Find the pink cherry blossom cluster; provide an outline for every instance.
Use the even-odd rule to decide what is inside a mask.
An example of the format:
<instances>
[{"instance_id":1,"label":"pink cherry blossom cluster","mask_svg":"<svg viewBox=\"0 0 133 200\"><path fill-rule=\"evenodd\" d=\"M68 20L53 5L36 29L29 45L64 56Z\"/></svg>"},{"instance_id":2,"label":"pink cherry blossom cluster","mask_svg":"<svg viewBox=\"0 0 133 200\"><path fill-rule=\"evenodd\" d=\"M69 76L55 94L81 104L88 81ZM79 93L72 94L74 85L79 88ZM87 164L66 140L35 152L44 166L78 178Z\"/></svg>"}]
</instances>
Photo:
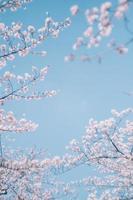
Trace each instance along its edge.
<instances>
[{"instance_id":1,"label":"pink cherry blossom cluster","mask_svg":"<svg viewBox=\"0 0 133 200\"><path fill-rule=\"evenodd\" d=\"M32 74L26 73L22 76L20 75L16 75L13 73L9 71L6 71L0 79L0 80L2 95L0 98L0 102L2 105L4 104L6 100L19 100L23 99L28 100L39 100L46 97L51 97L56 95L56 91L54 90L49 91L47 90L40 92L34 91L34 87L32 87L40 81L43 81L48 71L48 67L47 66L39 70L40 69L34 66L32 68Z\"/></svg>"},{"instance_id":2,"label":"pink cherry blossom cluster","mask_svg":"<svg viewBox=\"0 0 133 200\"><path fill-rule=\"evenodd\" d=\"M0 4L0 12L4 12L9 9L9 10L13 11L13 12L22 7L26 4L30 3L33 1L31 0L4 0L6 1L1 1Z\"/></svg>"},{"instance_id":3,"label":"pink cherry blossom cluster","mask_svg":"<svg viewBox=\"0 0 133 200\"><path fill-rule=\"evenodd\" d=\"M102 41L105 37L109 37L110 38L112 34L112 30L116 27L114 26L116 19L118 24L120 22L117 20L124 20L125 25L124 29L127 29L127 32L132 33L129 28L127 22L128 24L128 20L126 15L132 3L132 1L128 0L119 0L118 5L114 6L112 2L108 1L103 3L100 7L96 7L90 8L85 11L85 15L87 23L88 24L82 36L78 37L73 45L73 50L77 50L81 48L81 47L85 47L89 50L91 48L95 47L99 47ZM128 52L128 47L127 47L133 40L131 37L130 41L126 42L125 44L115 45L111 48L117 52L121 55L122 55ZM81 55L80 60L83 61L90 61L94 59L99 61L98 57L102 58L102 53L98 54L94 56L88 55L90 56L87 56ZM72 61L76 60L76 56L75 53L70 53L69 55L65 57L65 61ZM107 42L107 47L111 47L113 46L110 46L110 40L108 44ZM73 55L74 59L71 59L71 54ZM71 10L72 8L74 9L76 7L72 7Z\"/></svg>"},{"instance_id":4,"label":"pink cherry blossom cluster","mask_svg":"<svg viewBox=\"0 0 133 200\"><path fill-rule=\"evenodd\" d=\"M11 198L15 197L16 199L23 200L28 198L29 199L40 200L44 199L48 200L55 199L72 198L74 194L74 189L73 189L71 184L69 183L64 183L63 181L59 181L56 176L53 172L53 168L56 168L56 166L59 160L61 161L62 160L58 157L50 158L45 158L44 160L44 155L40 152L38 152L38 154L42 154L43 158L43 159L38 159L36 158L37 154L35 150L33 148L32 150L27 152L27 156L25 156L24 152L21 151L23 150L17 150L17 154L16 152L12 152L10 148L4 152L4 156L5 157L0 160L0 171L1 175L0 184L0 195L4 198L6 199L10 197ZM14 157L16 157L16 160L14 160Z\"/></svg>"},{"instance_id":5,"label":"pink cherry blossom cluster","mask_svg":"<svg viewBox=\"0 0 133 200\"><path fill-rule=\"evenodd\" d=\"M115 17L119 18L118 19L122 18L127 10L128 10L130 1L128 0L119 0L119 4L115 12Z\"/></svg>"},{"instance_id":6,"label":"pink cherry blossom cluster","mask_svg":"<svg viewBox=\"0 0 133 200\"><path fill-rule=\"evenodd\" d=\"M103 121L99 122L91 118L88 125L86 128L86 133L82 138L80 142L74 139L72 140L67 148L72 152L71 160L74 160L74 154L75 158L80 157L80 161L75 159L75 163L71 165L72 168L79 165L83 165L92 166L95 171L95 176L91 175L79 181L79 185L84 185L88 188L90 188L89 193L88 199L91 200L93 196L95 200L100 199L102 200L107 199L115 200L116 199L132 199L133 189L132 185L133 183L133 124L132 117L128 115L133 113L133 108L129 108L120 112L112 109L112 117ZM100 173L102 177L100 179L99 174ZM113 194L113 198L110 196Z\"/></svg>"},{"instance_id":7,"label":"pink cherry blossom cluster","mask_svg":"<svg viewBox=\"0 0 133 200\"><path fill-rule=\"evenodd\" d=\"M128 0L124 0L120 1L114 12L113 11L111 12L110 13L112 6L113 6L111 2L106 2L102 4L100 8L97 8L95 7L91 9L86 10L85 14L89 26L87 28L84 33L84 36L88 38L89 40L89 41L86 45L90 48L94 46L100 45L99 44L103 36L104 37L109 36L112 32L113 24L112 20L114 19L112 18L119 18L117 12L121 12L121 14L122 18L127 10L128 10L129 2ZM95 22L97 25L97 32L95 32L95 26L94 28ZM114 13L112 15L112 12ZM82 44L84 44L83 42Z\"/></svg>"},{"instance_id":8,"label":"pink cherry blossom cluster","mask_svg":"<svg viewBox=\"0 0 133 200\"><path fill-rule=\"evenodd\" d=\"M29 194L29 198L40 199L47 199L49 200L53 198L72 198L75 191L74 187L84 186L88 192L88 200L94 199L96 200L100 199L101 200L109 199L113 200L120 199L131 199L133 190L132 185L133 175L132 170L133 172L133 148L132 144L133 140L133 123L131 120L131 115L128 119L129 114L133 114L133 109L129 108L120 112L112 109L112 117L103 121L99 122L91 118L86 128L86 132L80 142L74 139L70 143L68 148L73 154L67 154L62 157L56 156L52 158L48 158L41 160L35 158L36 153L32 150L30 154L30 158L22 155L22 157L18 150L19 157L15 160L11 160L9 155L1 160L1 164L0 171L2 172L1 181L3 188L0 192L1 194L9 190L7 184L11 190L12 182L14 186L14 190L17 194L10 192L9 195L21 196L24 200ZM81 165L91 166L96 171L94 175L93 174L82 179L65 183L56 179L56 176L61 173L65 173L76 167ZM97 175L100 171L101 176ZM2 179L6 181L2 183Z\"/></svg>"},{"instance_id":9,"label":"pink cherry blossom cluster","mask_svg":"<svg viewBox=\"0 0 133 200\"><path fill-rule=\"evenodd\" d=\"M52 158L48 158L44 155L40 159L40 152L34 151L31 152L19 150L14 150L3 145L3 141L4 133L13 132L20 133L31 132L37 129L38 125L30 120L25 119L25 117L18 119L15 116L13 112L7 112L3 109L0 109L0 199L7 200L7 199L22 200L46 200L67 198L68 199L73 197L73 190L69 183L68 185L62 181L57 180L57 174L64 171L66 160L56 156ZM51 17L47 17L44 22L43 26L37 30L34 26L30 25L25 29L24 29L22 24L13 22L11 26L7 26L4 22L0 22L0 38L1 42L0 47L0 68L2 68L6 65L8 61L13 61L16 55L23 57L29 54L45 56L47 55L47 51L36 52L34 51L35 47L41 43L50 36L54 38L58 37L60 32L69 26L70 26L71 22L70 18L66 18L63 22L56 22ZM27 71L24 75L16 74L10 71L4 71L3 75L0 76L0 104L3 105L8 100L38 100L47 97L51 97L57 94L55 90L46 90L39 92L36 87L39 82L44 80L48 71L48 66L41 68L33 66L31 75ZM6 11L7 9L14 11L28 3L29 3L33 0L5 0L0 2L0 12Z\"/></svg>"},{"instance_id":10,"label":"pink cherry blossom cluster","mask_svg":"<svg viewBox=\"0 0 133 200\"><path fill-rule=\"evenodd\" d=\"M33 54L35 47L37 46L45 40L46 40L46 38L50 36L54 38L58 37L59 33L65 28L69 27L71 23L71 22L70 18L66 18L63 22L59 22L55 21L50 17L46 17L45 21L43 26L37 30L34 26L30 25L24 31L22 24L23 23L15 23L14 21L10 27L6 25L2 22L0 24L0 36L1 40L0 51L0 66L1 68L5 66L7 62L8 61L12 61L15 59L15 55L19 54L19 56L23 57L31 53ZM46 52L43 51L38 54L42 56L46 56Z\"/></svg>"},{"instance_id":11,"label":"pink cherry blossom cluster","mask_svg":"<svg viewBox=\"0 0 133 200\"><path fill-rule=\"evenodd\" d=\"M70 11L72 15L73 16L77 15L79 11L79 9L78 5L73 5L70 9Z\"/></svg>"},{"instance_id":12,"label":"pink cherry blossom cluster","mask_svg":"<svg viewBox=\"0 0 133 200\"><path fill-rule=\"evenodd\" d=\"M6 113L2 108L0 111L0 132L18 132L16 133L28 132L35 131L38 126L38 125L32 122L33 121L28 121L24 118L22 118L19 120L16 119L12 111Z\"/></svg>"}]
</instances>

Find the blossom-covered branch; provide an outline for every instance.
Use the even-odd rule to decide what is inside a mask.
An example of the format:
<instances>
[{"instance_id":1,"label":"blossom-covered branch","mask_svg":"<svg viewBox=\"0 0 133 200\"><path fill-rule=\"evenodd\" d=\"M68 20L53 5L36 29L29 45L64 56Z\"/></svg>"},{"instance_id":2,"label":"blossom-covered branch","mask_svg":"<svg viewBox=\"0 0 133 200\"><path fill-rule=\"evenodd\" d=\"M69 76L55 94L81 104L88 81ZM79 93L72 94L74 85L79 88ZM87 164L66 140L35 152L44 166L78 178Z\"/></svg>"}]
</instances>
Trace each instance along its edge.
<instances>
[{"instance_id":1,"label":"blossom-covered branch","mask_svg":"<svg viewBox=\"0 0 133 200\"><path fill-rule=\"evenodd\" d=\"M23 57L30 53L30 52L33 53L34 48L38 45L44 41L50 36L54 37L58 37L59 33L65 28L69 26L70 26L71 22L70 18L66 18L63 22L58 22L54 21L51 17L46 17L45 21L43 26L37 30L36 30L34 26L28 25L27 29L23 29L22 24L23 23L15 23L14 21L10 27L4 24L5 23L0 23L0 36L1 40L0 51L0 68L4 67L9 60L12 61L15 59L15 55L19 54L19 56ZM40 55L44 55L43 50L41 54L40 52Z\"/></svg>"},{"instance_id":2,"label":"blossom-covered branch","mask_svg":"<svg viewBox=\"0 0 133 200\"><path fill-rule=\"evenodd\" d=\"M86 20L88 24L86 30L84 31L82 36L78 37L73 45L73 50L77 50L81 48L81 47L85 47L89 50L84 54L80 55L80 60L85 61L89 61L95 60L101 63L102 58L107 51L107 49L104 51L99 52L91 56L89 52L91 48L99 47L104 38L108 37L110 41L106 42L106 46L114 50L120 54L122 55L128 52L128 47L133 41L133 31L130 27L130 22L128 14L128 11L131 9L133 1L131 0L119 0L118 5L114 5L111 1L104 2L100 7L94 7L86 10L85 13ZM121 44L118 43L115 39L111 38L113 33L113 30L117 28L117 24L115 23L119 23L120 20L123 20L124 24L124 28L127 32L129 36L129 39ZM71 53L65 57L65 61L74 61L77 57L75 53Z\"/></svg>"},{"instance_id":3,"label":"blossom-covered branch","mask_svg":"<svg viewBox=\"0 0 133 200\"><path fill-rule=\"evenodd\" d=\"M102 200L107 199L116 200L132 199L133 189L133 128L133 122L131 117L127 118L131 112L133 115L133 109L127 109L120 112L115 111L117 110L112 110L113 117L99 122L92 119L89 121L89 125L86 128L86 134L82 137L81 142L76 141L75 139L70 142L69 148L73 153L71 157L73 163L70 167L82 165L93 166L96 176L91 175L79 181L79 185L84 185L90 192L88 199L89 200L93 198ZM98 192L101 187L100 193ZM76 159L78 156L79 160ZM99 178L99 173L101 174Z\"/></svg>"},{"instance_id":4,"label":"blossom-covered branch","mask_svg":"<svg viewBox=\"0 0 133 200\"><path fill-rule=\"evenodd\" d=\"M9 71L6 71L0 79L1 89L0 103L3 104L7 100L19 100L23 99L28 100L38 100L46 97L50 97L56 95L56 91L54 90L49 91L47 90L40 92L34 91L36 90L35 85L38 83L36 82L42 81L44 80L46 75L48 71L48 67L47 66L39 70L37 67L33 66L32 69L32 74L26 73L22 76L20 75L16 75L13 73Z\"/></svg>"},{"instance_id":5,"label":"blossom-covered branch","mask_svg":"<svg viewBox=\"0 0 133 200\"><path fill-rule=\"evenodd\" d=\"M6 113L2 108L0 111L0 132L15 132L19 133L24 132L28 132L35 131L38 126L38 125L29 120L29 121L24 118L22 118L19 120L17 120L13 113L13 112L10 111Z\"/></svg>"},{"instance_id":6,"label":"blossom-covered branch","mask_svg":"<svg viewBox=\"0 0 133 200\"><path fill-rule=\"evenodd\" d=\"M46 200L61 199L65 197L68 199L74 197L74 191L71 185L58 180L57 181L57 177L53 174L52 170L53 166L55 169L57 165L57 158L37 158L37 156L41 154L42 153L38 152L38 155L36 151L32 149L28 153L27 151L27 156L25 156L20 149L20 151L18 150L16 154L17 155L11 155L11 151L9 149L9 153L8 151L4 152L4 159L1 159L0 166L0 172L2 173L0 181L0 196L4 197L3 198L3 199L12 198L18 199L19 195L21 199L26 200L34 199L35 200L40 200L44 199ZM14 160L15 156L17 160ZM13 159L11 159L12 156Z\"/></svg>"},{"instance_id":7,"label":"blossom-covered branch","mask_svg":"<svg viewBox=\"0 0 133 200\"><path fill-rule=\"evenodd\" d=\"M0 0L0 12L5 12L7 10L15 11L20 8L24 6L24 5L32 2L32 0Z\"/></svg>"}]
</instances>

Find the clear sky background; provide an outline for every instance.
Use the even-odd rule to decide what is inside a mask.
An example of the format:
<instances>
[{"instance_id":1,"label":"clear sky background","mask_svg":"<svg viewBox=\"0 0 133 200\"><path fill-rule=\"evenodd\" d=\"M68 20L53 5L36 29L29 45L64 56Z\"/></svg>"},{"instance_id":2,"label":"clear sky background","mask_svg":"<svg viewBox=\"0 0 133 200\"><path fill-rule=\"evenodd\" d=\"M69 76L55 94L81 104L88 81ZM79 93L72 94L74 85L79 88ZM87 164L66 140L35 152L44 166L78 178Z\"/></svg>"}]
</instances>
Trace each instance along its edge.
<instances>
[{"instance_id":1,"label":"clear sky background","mask_svg":"<svg viewBox=\"0 0 133 200\"><path fill-rule=\"evenodd\" d=\"M69 8L74 4L78 4L80 8L80 14L74 18L73 18L71 27L63 31L58 39L54 39L50 38L37 48L37 50L45 50L49 53L47 57L33 56L30 55L24 58L17 57L14 63L9 62L7 68L0 71L1 75L6 70L11 69L13 65L15 65L14 72L21 74L31 71L31 65L40 66L51 65L45 81L41 85L41 89L51 89L60 90L56 97L44 99L40 101L26 102L25 101L15 102L9 101L4 107L7 111L12 109L18 118L21 118L22 114L25 113L27 118L39 123L39 127L35 133L13 135L16 139L15 143L13 143L13 146L24 147L30 147L35 145L39 148L47 149L52 155L60 155L64 154L66 145L68 145L69 141L74 138L80 138L85 131L85 127L88 122L89 118L96 118L97 120L101 120L110 117L110 110L114 108L120 110L133 106L133 97L130 97L124 94L124 91L133 91L133 60L132 56L133 48L131 44L128 54L121 56L111 51L104 56L102 64L99 65L97 62L85 63L78 61L67 63L64 62L64 56L72 52L72 45L77 37L81 36L87 25L84 14L85 9L100 5L104 1L98 0L33 0L33 3L29 4L26 10L21 9L14 13L10 11L0 15L0 20L10 25L12 21L23 22L25 27L31 24L38 28L44 23L47 11L55 20L60 21L71 15L70 14ZM128 40L130 37L124 30L123 24L119 22L115 24L114 36L119 42ZM104 44L96 51L99 52L104 51L106 47ZM87 52L92 54L91 50L82 49L83 52ZM132 12L130 13L130 20L133 16ZM80 51L76 53L80 56Z\"/></svg>"}]
</instances>

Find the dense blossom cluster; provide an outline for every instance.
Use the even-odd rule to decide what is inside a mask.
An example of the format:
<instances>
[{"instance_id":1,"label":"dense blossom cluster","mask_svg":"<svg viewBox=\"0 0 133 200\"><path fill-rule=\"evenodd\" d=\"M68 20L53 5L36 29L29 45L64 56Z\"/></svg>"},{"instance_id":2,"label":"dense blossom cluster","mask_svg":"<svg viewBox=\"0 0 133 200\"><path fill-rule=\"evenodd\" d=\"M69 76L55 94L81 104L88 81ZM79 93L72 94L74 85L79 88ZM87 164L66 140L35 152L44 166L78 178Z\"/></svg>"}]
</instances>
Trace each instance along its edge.
<instances>
[{"instance_id":1,"label":"dense blossom cluster","mask_svg":"<svg viewBox=\"0 0 133 200\"><path fill-rule=\"evenodd\" d=\"M37 154L37 152L33 149L28 152L26 157L23 153L22 150L19 150L14 154L9 148L8 151L5 151L3 157L1 157L0 162L0 173L1 177L0 182L0 194L3 198L3 200L7 199L26 200L41 200L43 199L48 200L57 199L61 199L65 197L68 199L73 197L74 193L74 189L69 185L71 184L66 184L62 181L58 181L56 177L53 172L53 169L57 170L55 168L59 166L56 164L58 158L40 158L40 159L36 158ZM38 152L39 156L40 157L41 152ZM47 157L44 154L43 157ZM14 160L15 156L17 158Z\"/></svg>"},{"instance_id":2,"label":"dense blossom cluster","mask_svg":"<svg viewBox=\"0 0 133 200\"><path fill-rule=\"evenodd\" d=\"M49 200L66 197L67 198L72 197L74 191L69 186L69 184L65 184L61 181L56 181L56 173L61 166L62 161L59 157L47 158L45 155L39 159L40 154L35 151L30 152L26 151L9 149L5 147L2 140L5 135L4 133L14 132L19 133L25 133L35 131L39 125L25 118L17 119L12 111L7 112L3 109L0 109L0 199L5 200L9 199L20 200ZM0 47L0 68L2 68L6 65L8 61L13 61L16 55L23 57L29 54L45 56L47 55L47 51L36 52L34 51L35 47L51 36L55 38L58 37L59 33L71 24L70 18L66 18L63 22L56 22L50 16L45 19L43 26L37 30L34 26L30 25L25 29L21 23L12 22L11 26L7 26L4 22L0 22L0 38L1 42ZM5 104L7 100L38 100L46 97L50 97L56 95L56 90L49 90L37 91L36 87L39 82L44 80L48 70L47 66L41 68L33 66L31 74L27 73L20 75L14 73L8 70L4 71L0 78L0 106ZM3 12L7 10L14 11L22 7L26 4L31 2L33 0L5 0L0 2L0 12Z\"/></svg>"},{"instance_id":3,"label":"dense blossom cluster","mask_svg":"<svg viewBox=\"0 0 133 200\"><path fill-rule=\"evenodd\" d=\"M11 111L6 113L2 108L0 111L0 132L18 132L16 133L26 132L35 131L38 125L36 124L31 121L26 120L25 118L21 118L20 120L17 120L14 115Z\"/></svg>"},{"instance_id":4,"label":"dense blossom cluster","mask_svg":"<svg viewBox=\"0 0 133 200\"><path fill-rule=\"evenodd\" d=\"M86 47L88 50L88 55L90 48L97 47L101 44L102 40L106 37L109 37L109 40L112 33L112 32L115 27L115 21L116 19L119 23L119 20L124 20L125 24L125 28L131 34L132 32L129 29L128 24L128 20L126 14L129 8L129 7L132 3L132 1L126 0L119 0L118 4L114 9L114 5L109 1L105 2L98 8L99 7L94 7L85 11L85 15L87 23L87 27L82 36L77 38L74 44L73 45L73 50L77 50L82 47ZM128 47L127 47L132 41L132 39L128 42L122 44L118 44L115 42L108 42L107 45L109 47L117 52L122 55L128 52ZM95 56L85 55L81 55L80 60L84 61L88 61L95 60L99 61L99 56L101 60L101 56L102 52L101 53L97 53L99 54ZM74 61L76 58L76 56L73 52L73 59L71 59L71 54L65 57L65 61ZM74 12L76 8L76 6L74 6L70 9ZM132 36L133 39L133 33Z\"/></svg>"},{"instance_id":5,"label":"dense blossom cluster","mask_svg":"<svg viewBox=\"0 0 133 200\"><path fill-rule=\"evenodd\" d=\"M0 24L0 37L1 41L0 48L0 68L6 66L7 61L12 61L15 59L15 55L19 55L19 56L23 57L29 54L30 53L34 54L34 48L45 40L46 40L47 37L51 36L55 38L58 37L59 33L65 28L69 26L70 26L71 22L70 18L66 18L63 22L59 22L55 21L50 17L47 17L44 22L44 25L37 30L34 26L30 25L25 29L23 27L22 23L15 23L14 21L10 27L5 24L2 21ZM47 52L43 51L38 54L45 57L46 53Z\"/></svg>"},{"instance_id":6,"label":"dense blossom cluster","mask_svg":"<svg viewBox=\"0 0 133 200\"><path fill-rule=\"evenodd\" d=\"M51 97L56 95L56 91L55 90L51 90L51 91L46 90L39 92L37 92L35 86L39 81L43 81L48 71L48 67L47 66L39 70L40 69L34 66L32 68L32 74L26 73L22 76L20 75L16 75L13 73L9 71L6 71L0 79L1 89L0 104L4 104L6 100L19 100L23 99L28 100L39 100L46 97Z\"/></svg>"},{"instance_id":7,"label":"dense blossom cluster","mask_svg":"<svg viewBox=\"0 0 133 200\"><path fill-rule=\"evenodd\" d=\"M129 109L131 108L119 112L115 110L112 110L112 117L103 121L98 122L97 120L90 119L88 126L86 128L86 134L82 137L81 142L74 139L70 142L69 149L73 152L72 157L74 159L80 156L80 161L76 159L74 164L73 162L73 166L78 165L76 166L83 164L88 166L92 166L95 172L95 176L92 175L83 179L79 181L79 184L84 185L87 187L89 195L87 200L98 199L103 200L107 199L114 200L119 199L117 200L133 199L133 124L132 117L128 115L133 113L133 109Z\"/></svg>"},{"instance_id":8,"label":"dense blossom cluster","mask_svg":"<svg viewBox=\"0 0 133 200\"><path fill-rule=\"evenodd\" d=\"M24 6L26 6L24 5L32 2L32 0L3 0L5 1L0 1L0 12L4 12L9 9L9 10L14 11L15 11L20 8Z\"/></svg>"}]
</instances>

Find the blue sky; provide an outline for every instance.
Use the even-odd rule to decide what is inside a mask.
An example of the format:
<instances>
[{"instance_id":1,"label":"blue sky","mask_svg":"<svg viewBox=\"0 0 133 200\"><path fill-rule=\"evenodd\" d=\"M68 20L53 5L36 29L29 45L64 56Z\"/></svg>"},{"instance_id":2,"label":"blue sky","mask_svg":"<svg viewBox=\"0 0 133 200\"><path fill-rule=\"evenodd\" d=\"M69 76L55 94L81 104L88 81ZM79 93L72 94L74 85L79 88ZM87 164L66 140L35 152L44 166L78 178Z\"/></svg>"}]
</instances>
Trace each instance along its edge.
<instances>
[{"instance_id":1,"label":"blue sky","mask_svg":"<svg viewBox=\"0 0 133 200\"><path fill-rule=\"evenodd\" d=\"M8 12L2 14L0 20L9 25L13 21L19 21L23 22L25 26L32 24L36 27L43 25L47 10L53 18L60 21L71 15L70 14L69 9L73 4L78 4L81 9L80 14L74 18L71 27L63 31L58 39L49 39L37 49L45 50L49 53L47 57L32 56L30 55L24 58L17 58L14 63L9 62L6 70L12 68L13 64L16 66L14 72L19 73L30 72L32 65L39 66L51 65L46 79L41 86L42 89L54 89L59 90L58 95L53 98L44 99L40 101L27 102L23 101L17 102L8 102L4 107L5 109L14 111L18 118L22 116L22 113L26 113L27 118L39 123L39 127L35 133L31 133L20 135L13 134L17 141L12 145L22 147L29 147L35 145L39 148L47 149L53 156L57 154L62 155L65 151L65 147L71 139L81 137L85 130L85 126L88 122L89 118L104 119L110 116L110 110L114 108L120 110L133 106L133 97L130 97L124 94L124 91L133 91L133 81L132 52L133 48L131 44L129 53L123 56L110 52L105 55L102 63L100 66L97 62L85 63L78 61L70 63L64 63L64 56L72 52L72 45L77 37L81 36L87 24L83 14L86 8L99 5L104 1L98 0L60 0L56 1L50 0L33 0L32 4L28 5L26 10L21 9L14 13ZM125 41L130 37L124 30L122 23L119 22L115 24L116 28L113 35L120 41ZM98 51L102 51L106 48L102 44ZM4 73L1 69L0 74ZM131 13L130 18L133 17ZM81 52L77 52L78 55Z\"/></svg>"}]
</instances>

